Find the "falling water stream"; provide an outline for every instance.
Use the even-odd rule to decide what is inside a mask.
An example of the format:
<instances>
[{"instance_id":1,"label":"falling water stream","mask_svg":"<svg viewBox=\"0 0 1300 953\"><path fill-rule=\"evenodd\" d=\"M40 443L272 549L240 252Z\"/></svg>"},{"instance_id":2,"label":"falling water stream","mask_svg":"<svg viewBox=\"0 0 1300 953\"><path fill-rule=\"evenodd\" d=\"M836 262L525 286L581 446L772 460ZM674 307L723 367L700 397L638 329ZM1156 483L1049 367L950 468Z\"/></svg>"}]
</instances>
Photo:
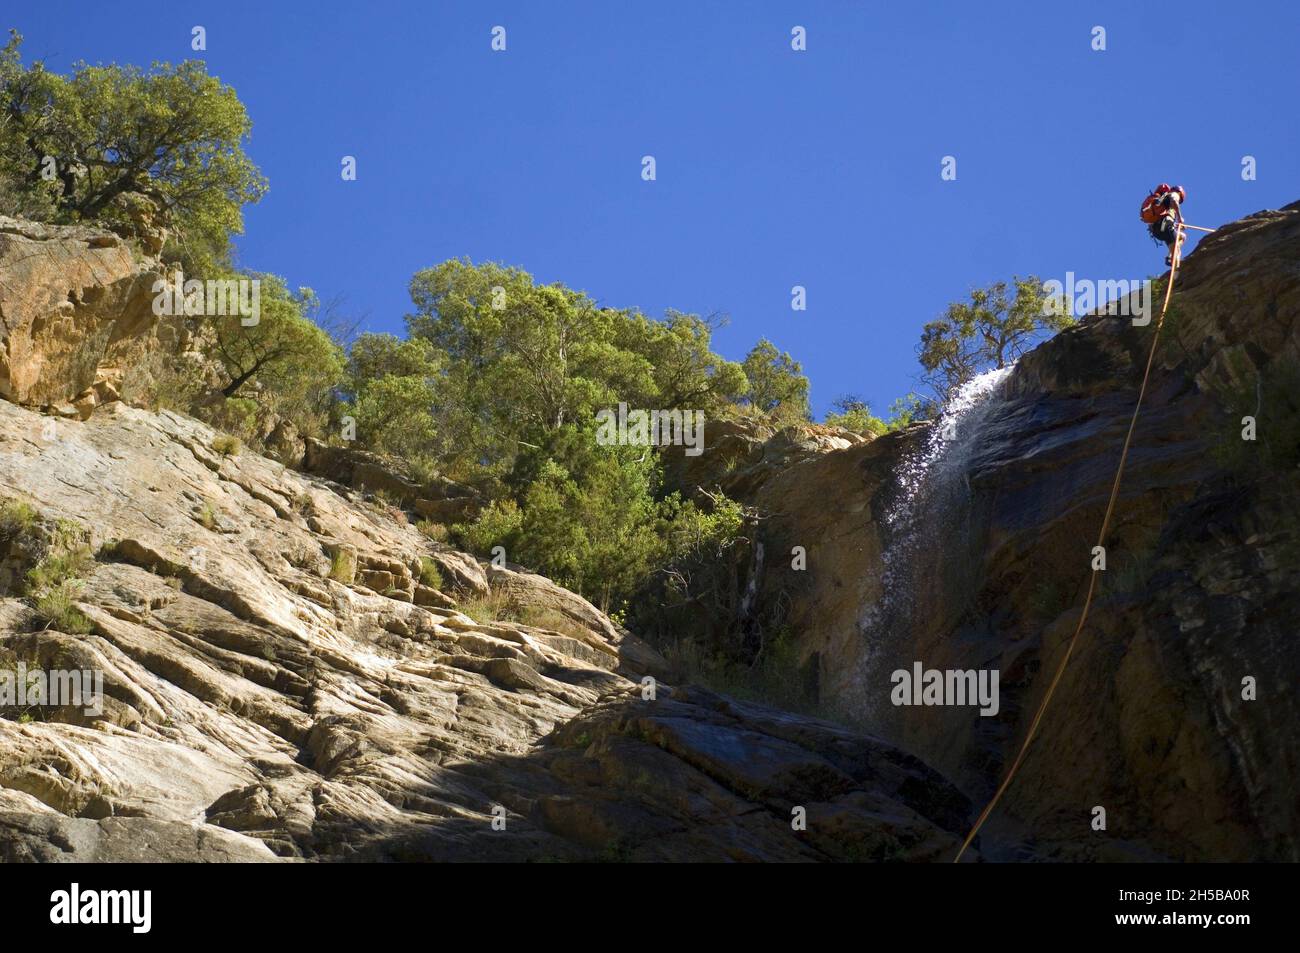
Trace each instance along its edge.
<instances>
[{"instance_id":1,"label":"falling water stream","mask_svg":"<svg viewBox=\"0 0 1300 953\"><path fill-rule=\"evenodd\" d=\"M1013 370L1014 364L979 375L958 389L920 445L903 458L894 471L895 485L882 514L881 595L860 615L858 627L865 644L856 687L866 722L886 735L898 714L889 701L890 675L897 668L909 669L916 660L912 634L918 623L922 590L945 572L944 559L965 559L968 553L970 488L968 478L972 459L979 450L986 420L998 403L999 387Z\"/></svg>"}]
</instances>

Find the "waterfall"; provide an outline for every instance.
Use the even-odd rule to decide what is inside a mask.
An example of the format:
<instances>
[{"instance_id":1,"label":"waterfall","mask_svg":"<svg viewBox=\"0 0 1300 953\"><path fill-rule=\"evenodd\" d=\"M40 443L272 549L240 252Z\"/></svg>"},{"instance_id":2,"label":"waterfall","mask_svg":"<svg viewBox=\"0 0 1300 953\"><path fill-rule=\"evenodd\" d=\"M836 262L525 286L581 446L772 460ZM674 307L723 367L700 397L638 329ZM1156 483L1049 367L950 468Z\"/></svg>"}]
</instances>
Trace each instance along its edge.
<instances>
[{"instance_id":1,"label":"waterfall","mask_svg":"<svg viewBox=\"0 0 1300 953\"><path fill-rule=\"evenodd\" d=\"M913 635L925 608L918 597L924 585L942 582L945 570L963 572L968 562L954 564L951 559L967 560L969 483L967 471L980 445L984 423L998 403L995 397L1001 384L1013 370L1014 364L978 375L955 392L918 447L905 456L894 470L894 485L879 519L882 534L881 595L862 613L857 626L864 640L863 660L854 686L859 717L875 730L887 733L895 711L889 701L890 673L899 668L909 669L916 659Z\"/></svg>"}]
</instances>

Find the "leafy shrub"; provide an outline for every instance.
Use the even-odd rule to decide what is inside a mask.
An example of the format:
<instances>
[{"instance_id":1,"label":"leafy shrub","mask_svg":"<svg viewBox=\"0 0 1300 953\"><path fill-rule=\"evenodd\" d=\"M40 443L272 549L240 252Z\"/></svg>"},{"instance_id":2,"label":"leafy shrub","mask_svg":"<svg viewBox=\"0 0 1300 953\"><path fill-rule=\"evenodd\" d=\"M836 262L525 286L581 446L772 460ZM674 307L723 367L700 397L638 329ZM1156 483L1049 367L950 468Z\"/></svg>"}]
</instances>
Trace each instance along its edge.
<instances>
[{"instance_id":1,"label":"leafy shrub","mask_svg":"<svg viewBox=\"0 0 1300 953\"><path fill-rule=\"evenodd\" d=\"M666 653L675 643L682 652L697 652L704 658L744 665L752 664L761 647L764 630L776 631L782 620L764 609L762 616L751 616L743 626L740 622L740 606L754 554L750 531L752 518L758 515L719 493L712 495L710 507L689 502L678 504L670 519L669 550L660 567L648 576L630 603L628 626Z\"/></svg>"},{"instance_id":2,"label":"leafy shrub","mask_svg":"<svg viewBox=\"0 0 1300 953\"><path fill-rule=\"evenodd\" d=\"M890 407L890 415L886 423L887 431L895 431L905 429L913 423L938 417L939 409L934 401L923 398L913 392L894 400Z\"/></svg>"},{"instance_id":3,"label":"leafy shrub","mask_svg":"<svg viewBox=\"0 0 1300 953\"><path fill-rule=\"evenodd\" d=\"M720 557L738 541L743 530L747 515L744 506L720 493L712 495L711 508L706 510L689 501L684 503L675 497L669 498L667 515L672 562L680 562L692 559L715 559Z\"/></svg>"},{"instance_id":4,"label":"leafy shrub","mask_svg":"<svg viewBox=\"0 0 1300 953\"><path fill-rule=\"evenodd\" d=\"M80 583L77 578L93 558L84 529L70 522L58 520L47 538L38 532L38 520L34 510L24 504L9 502L0 507L0 538L10 541L26 537L43 549L43 554L25 575L23 589L45 627L52 627L70 634L86 633L92 630L90 622L75 606L75 592Z\"/></svg>"},{"instance_id":5,"label":"leafy shrub","mask_svg":"<svg viewBox=\"0 0 1300 953\"><path fill-rule=\"evenodd\" d=\"M836 426L857 433L880 435L888 431L888 425L882 420L872 414L867 403L853 396L845 396L834 400L832 412L827 413L824 421L827 425Z\"/></svg>"},{"instance_id":6,"label":"leafy shrub","mask_svg":"<svg viewBox=\"0 0 1300 953\"><path fill-rule=\"evenodd\" d=\"M513 544L523 529L523 512L514 500L507 498L493 501L481 511L477 519L472 524L459 524L452 529L453 534L472 552L487 554L496 546L504 546L508 553L513 551Z\"/></svg>"}]
</instances>

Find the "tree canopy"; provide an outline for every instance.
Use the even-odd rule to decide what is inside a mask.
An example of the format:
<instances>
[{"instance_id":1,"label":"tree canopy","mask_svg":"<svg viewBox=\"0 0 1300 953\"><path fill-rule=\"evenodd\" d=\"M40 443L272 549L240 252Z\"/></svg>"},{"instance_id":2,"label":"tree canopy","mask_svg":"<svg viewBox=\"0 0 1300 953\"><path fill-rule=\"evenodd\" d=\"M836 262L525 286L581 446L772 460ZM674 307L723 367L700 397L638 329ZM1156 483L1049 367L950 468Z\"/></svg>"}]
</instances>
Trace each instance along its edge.
<instances>
[{"instance_id":1,"label":"tree canopy","mask_svg":"<svg viewBox=\"0 0 1300 953\"><path fill-rule=\"evenodd\" d=\"M748 403L762 413L779 415L787 423L810 419L809 402L809 380L802 372L802 366L786 352L782 352L768 339L762 338L750 351L741 365L749 385L745 395Z\"/></svg>"},{"instance_id":2,"label":"tree canopy","mask_svg":"<svg viewBox=\"0 0 1300 953\"><path fill-rule=\"evenodd\" d=\"M551 434L569 425L586 426L600 409L616 407L620 401L639 408L714 410L749 388L740 364L725 360L710 349L713 323L693 315L672 311L660 322L638 312L598 306L587 294L557 284L539 285L523 270L492 263L475 265L465 260L452 260L417 273L410 283L414 312L406 318L409 338L426 344L439 369L435 418L448 446L466 463L504 473L522 449L544 443Z\"/></svg>"},{"instance_id":3,"label":"tree canopy","mask_svg":"<svg viewBox=\"0 0 1300 953\"><path fill-rule=\"evenodd\" d=\"M267 183L243 149L252 124L235 91L207 73L203 62L157 63L147 70L134 66L76 64L70 77L47 71L39 61L24 68L20 54L21 37L15 30L0 54L0 175L7 179L8 200L25 213L44 212L56 222L111 221L128 216L120 200L132 193L149 199L173 236L173 254L205 267L224 261L229 235L242 232L242 205L260 200Z\"/></svg>"},{"instance_id":4,"label":"tree canopy","mask_svg":"<svg viewBox=\"0 0 1300 953\"><path fill-rule=\"evenodd\" d=\"M434 414L439 398L438 389L443 367L432 344L420 338L402 339L390 334L367 333L359 336L351 345L344 387L350 402L343 409L356 420L357 439L369 449L401 459L420 470L428 469L446 448L439 440L439 430Z\"/></svg>"},{"instance_id":5,"label":"tree canopy","mask_svg":"<svg viewBox=\"0 0 1300 953\"><path fill-rule=\"evenodd\" d=\"M1001 282L972 290L968 301L951 303L941 317L927 323L923 328L918 353L923 370L922 379L942 402L966 382L984 371L1007 366L1044 332L1061 330L1073 323L1073 319L1059 308L1052 307L1040 281L1033 276L1022 279L1016 276L1011 283Z\"/></svg>"}]
</instances>

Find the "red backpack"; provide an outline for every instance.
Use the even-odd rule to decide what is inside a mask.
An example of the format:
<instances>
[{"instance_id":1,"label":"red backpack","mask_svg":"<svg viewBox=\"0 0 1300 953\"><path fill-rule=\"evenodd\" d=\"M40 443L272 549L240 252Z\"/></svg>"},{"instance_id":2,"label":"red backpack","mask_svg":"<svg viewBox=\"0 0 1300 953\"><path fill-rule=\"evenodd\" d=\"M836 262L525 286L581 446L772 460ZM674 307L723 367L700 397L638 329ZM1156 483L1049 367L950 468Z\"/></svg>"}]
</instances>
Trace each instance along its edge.
<instances>
[{"instance_id":1,"label":"red backpack","mask_svg":"<svg viewBox=\"0 0 1300 953\"><path fill-rule=\"evenodd\" d=\"M1185 193L1181 186L1172 188L1166 183L1161 183L1147 196L1142 205L1140 215L1143 222L1149 224L1157 222L1165 213L1165 209L1162 203L1163 197L1172 192L1178 192L1180 203L1185 200Z\"/></svg>"}]
</instances>

